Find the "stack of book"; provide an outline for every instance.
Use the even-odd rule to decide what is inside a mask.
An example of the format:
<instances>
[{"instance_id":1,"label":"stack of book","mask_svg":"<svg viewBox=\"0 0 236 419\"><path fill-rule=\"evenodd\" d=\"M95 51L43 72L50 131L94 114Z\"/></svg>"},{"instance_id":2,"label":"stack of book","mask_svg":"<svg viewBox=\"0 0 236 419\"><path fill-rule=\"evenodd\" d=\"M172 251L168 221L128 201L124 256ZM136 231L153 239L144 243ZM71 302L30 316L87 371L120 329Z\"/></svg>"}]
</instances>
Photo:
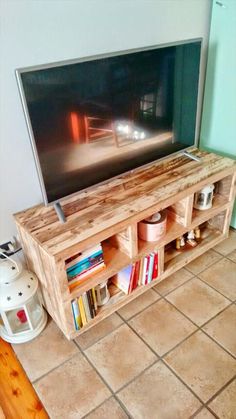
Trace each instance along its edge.
<instances>
[{"instance_id":1,"label":"stack of book","mask_svg":"<svg viewBox=\"0 0 236 419\"><path fill-rule=\"evenodd\" d=\"M71 305L72 303L72 309L74 320L74 322L76 330L78 330L82 328L89 321L96 316L97 312L97 306L98 308L94 287L86 292L84 292L81 296L77 298L72 300Z\"/></svg>"},{"instance_id":2,"label":"stack of book","mask_svg":"<svg viewBox=\"0 0 236 419\"><path fill-rule=\"evenodd\" d=\"M112 282L120 289L127 294L131 293L137 286L149 284L153 280L155 280L158 276L158 252L152 252L152 253L142 258L142 259L118 272L112 279Z\"/></svg>"},{"instance_id":3,"label":"stack of book","mask_svg":"<svg viewBox=\"0 0 236 419\"><path fill-rule=\"evenodd\" d=\"M70 291L91 276L103 269L104 269L105 265L103 257L103 252L101 244L97 245L80 253L66 260L65 265L66 272L69 284Z\"/></svg>"}]
</instances>

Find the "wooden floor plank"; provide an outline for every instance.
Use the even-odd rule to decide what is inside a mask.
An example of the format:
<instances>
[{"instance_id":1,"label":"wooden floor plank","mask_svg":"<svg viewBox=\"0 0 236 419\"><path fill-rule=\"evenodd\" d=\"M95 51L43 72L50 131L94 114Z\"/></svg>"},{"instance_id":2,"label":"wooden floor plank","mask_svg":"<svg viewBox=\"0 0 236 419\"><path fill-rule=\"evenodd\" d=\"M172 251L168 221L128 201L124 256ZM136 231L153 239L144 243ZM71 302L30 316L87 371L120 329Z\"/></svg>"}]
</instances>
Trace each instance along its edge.
<instances>
[{"instance_id":1,"label":"wooden floor plank","mask_svg":"<svg viewBox=\"0 0 236 419\"><path fill-rule=\"evenodd\" d=\"M15 419L26 419L30 418L39 419L44 419L49 418L32 385L26 375L13 350L10 344L9 344L0 338L0 418Z\"/></svg>"}]
</instances>

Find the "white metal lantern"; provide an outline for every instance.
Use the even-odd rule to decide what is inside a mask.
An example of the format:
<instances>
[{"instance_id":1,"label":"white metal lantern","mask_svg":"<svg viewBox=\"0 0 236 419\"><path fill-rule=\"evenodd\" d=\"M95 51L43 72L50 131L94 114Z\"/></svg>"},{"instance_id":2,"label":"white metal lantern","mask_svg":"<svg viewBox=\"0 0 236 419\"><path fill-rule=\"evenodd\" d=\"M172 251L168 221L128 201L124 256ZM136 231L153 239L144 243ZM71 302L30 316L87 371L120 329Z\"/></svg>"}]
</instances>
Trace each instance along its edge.
<instances>
[{"instance_id":1,"label":"white metal lantern","mask_svg":"<svg viewBox=\"0 0 236 419\"><path fill-rule=\"evenodd\" d=\"M0 260L0 334L3 339L11 343L22 343L30 340L34 338L42 331L46 324L47 320L47 315L42 306L38 285L38 279L33 273L22 269L22 266L19 262L17 263L12 259L4 255L6 259Z\"/></svg>"}]
</instances>

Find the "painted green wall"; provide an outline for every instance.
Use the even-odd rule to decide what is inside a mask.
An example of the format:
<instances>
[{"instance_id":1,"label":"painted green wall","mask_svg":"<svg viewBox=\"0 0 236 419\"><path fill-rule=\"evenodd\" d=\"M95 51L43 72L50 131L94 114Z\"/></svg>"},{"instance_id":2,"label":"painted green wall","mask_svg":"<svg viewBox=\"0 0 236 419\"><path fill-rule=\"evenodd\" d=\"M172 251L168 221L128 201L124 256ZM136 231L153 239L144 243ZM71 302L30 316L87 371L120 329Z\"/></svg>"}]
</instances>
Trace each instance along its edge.
<instances>
[{"instance_id":1,"label":"painted green wall","mask_svg":"<svg viewBox=\"0 0 236 419\"><path fill-rule=\"evenodd\" d=\"M212 19L211 24L207 70L204 99L201 129L200 136L200 147L236 159L236 0L220 0L224 7L220 6L213 0ZM231 225L236 229L236 206L235 204Z\"/></svg>"}]
</instances>

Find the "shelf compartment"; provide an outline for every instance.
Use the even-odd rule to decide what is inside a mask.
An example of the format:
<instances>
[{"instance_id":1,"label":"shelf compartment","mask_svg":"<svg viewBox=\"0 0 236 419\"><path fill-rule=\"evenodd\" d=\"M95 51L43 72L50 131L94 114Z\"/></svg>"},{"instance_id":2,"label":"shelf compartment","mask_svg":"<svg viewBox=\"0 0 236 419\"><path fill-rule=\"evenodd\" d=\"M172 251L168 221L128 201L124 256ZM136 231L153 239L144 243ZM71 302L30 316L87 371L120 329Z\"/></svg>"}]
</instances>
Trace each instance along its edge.
<instances>
[{"instance_id":1,"label":"shelf compartment","mask_svg":"<svg viewBox=\"0 0 236 419\"><path fill-rule=\"evenodd\" d=\"M193 208L192 219L192 223L196 226L215 215L219 210L223 210L229 206L229 204L228 200L225 196L218 194L216 194L213 199L212 206L210 209L204 210L200 210Z\"/></svg>"},{"instance_id":2,"label":"shelf compartment","mask_svg":"<svg viewBox=\"0 0 236 419\"><path fill-rule=\"evenodd\" d=\"M139 257L145 256L147 254L153 251L153 249L158 249L186 232L186 227L176 222L170 217L167 214L167 219L166 234L161 238L157 241L153 242L149 242L139 239L138 238L138 243Z\"/></svg>"},{"instance_id":3,"label":"shelf compartment","mask_svg":"<svg viewBox=\"0 0 236 419\"><path fill-rule=\"evenodd\" d=\"M133 258L137 256L138 251L137 230L137 224L135 223L136 224L132 224L122 231L112 236L107 240L111 245L127 255L128 257Z\"/></svg>"},{"instance_id":4,"label":"shelf compartment","mask_svg":"<svg viewBox=\"0 0 236 419\"><path fill-rule=\"evenodd\" d=\"M179 224L183 226L188 226L191 221L192 208L193 202L193 195L190 195L179 201L167 208L168 216L173 220Z\"/></svg>"},{"instance_id":5,"label":"shelf compartment","mask_svg":"<svg viewBox=\"0 0 236 419\"><path fill-rule=\"evenodd\" d=\"M128 265L132 263L131 259L124 253L115 247L111 246L109 242L103 242L102 244L104 256L104 260L106 267L101 271L95 274L73 289L69 296L70 299L76 298L84 292L92 288L102 282L108 279L114 275L119 271Z\"/></svg>"},{"instance_id":6,"label":"shelf compartment","mask_svg":"<svg viewBox=\"0 0 236 419\"><path fill-rule=\"evenodd\" d=\"M128 295L123 292L117 288L114 284L109 284L110 299L105 305L98 308L98 314L84 326L78 331L74 330L70 335L69 338L72 339L81 334L92 327L96 324L110 315L115 311L119 310L123 306L130 302L137 297L145 292L150 288L151 288L161 281L159 276L157 279L153 280L150 284L144 285L139 286Z\"/></svg>"},{"instance_id":7,"label":"shelf compartment","mask_svg":"<svg viewBox=\"0 0 236 419\"><path fill-rule=\"evenodd\" d=\"M191 261L201 255L208 250L214 246L226 237L222 232L222 231L213 227L208 223L206 224L208 225L200 226L202 238L196 247L188 247L181 251L174 248L174 243L170 246L166 246L164 257L164 273L163 278L171 274L182 267L186 265Z\"/></svg>"}]
</instances>

